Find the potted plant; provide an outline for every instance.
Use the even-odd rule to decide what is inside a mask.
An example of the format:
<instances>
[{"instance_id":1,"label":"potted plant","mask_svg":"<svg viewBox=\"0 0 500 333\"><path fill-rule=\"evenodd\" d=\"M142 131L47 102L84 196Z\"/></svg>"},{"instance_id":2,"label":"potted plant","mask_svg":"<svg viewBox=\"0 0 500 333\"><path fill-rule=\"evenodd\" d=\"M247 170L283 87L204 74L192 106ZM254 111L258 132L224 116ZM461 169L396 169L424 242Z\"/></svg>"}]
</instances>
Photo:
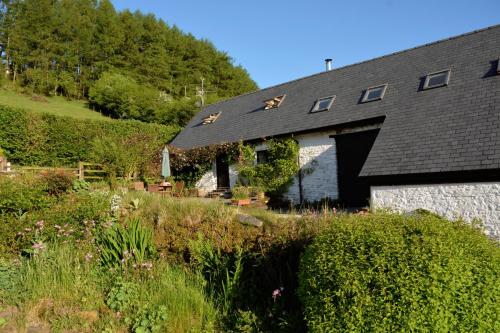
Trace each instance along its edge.
<instances>
[{"instance_id":1,"label":"potted plant","mask_svg":"<svg viewBox=\"0 0 500 333\"><path fill-rule=\"evenodd\" d=\"M232 199L231 201L233 205L242 206L251 204L250 203L250 192L248 188L244 186L237 186L232 189Z\"/></svg>"}]
</instances>

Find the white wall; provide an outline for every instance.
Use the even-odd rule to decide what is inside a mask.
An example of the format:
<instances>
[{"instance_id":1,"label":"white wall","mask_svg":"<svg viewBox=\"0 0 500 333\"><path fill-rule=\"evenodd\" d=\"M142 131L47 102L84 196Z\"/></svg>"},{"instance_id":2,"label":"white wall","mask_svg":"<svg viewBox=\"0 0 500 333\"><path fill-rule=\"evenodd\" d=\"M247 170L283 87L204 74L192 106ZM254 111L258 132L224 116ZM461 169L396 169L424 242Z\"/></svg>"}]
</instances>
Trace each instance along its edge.
<instances>
[{"instance_id":1,"label":"white wall","mask_svg":"<svg viewBox=\"0 0 500 333\"><path fill-rule=\"evenodd\" d=\"M481 220L485 228L485 232L495 238L500 239L500 182L493 182L489 183L468 183L446 184L392 186L377 186L371 187L371 203L374 208L388 208L403 212L412 211L419 208L424 208L451 219L462 218L469 222L476 218Z\"/></svg>"},{"instance_id":2,"label":"white wall","mask_svg":"<svg viewBox=\"0 0 500 333\"><path fill-rule=\"evenodd\" d=\"M329 137L335 132L318 132L293 137L299 142L299 164L303 171L302 186L303 199L309 201L316 201L325 198L338 199L337 167L335 139ZM295 204L300 202L300 195L299 182L296 176L293 182L285 196Z\"/></svg>"},{"instance_id":3,"label":"white wall","mask_svg":"<svg viewBox=\"0 0 500 333\"><path fill-rule=\"evenodd\" d=\"M204 196L205 195L212 191L216 190L217 186L216 167L215 161L213 164L212 162L212 169L206 173L197 181L196 186L200 191L200 195Z\"/></svg>"}]
</instances>

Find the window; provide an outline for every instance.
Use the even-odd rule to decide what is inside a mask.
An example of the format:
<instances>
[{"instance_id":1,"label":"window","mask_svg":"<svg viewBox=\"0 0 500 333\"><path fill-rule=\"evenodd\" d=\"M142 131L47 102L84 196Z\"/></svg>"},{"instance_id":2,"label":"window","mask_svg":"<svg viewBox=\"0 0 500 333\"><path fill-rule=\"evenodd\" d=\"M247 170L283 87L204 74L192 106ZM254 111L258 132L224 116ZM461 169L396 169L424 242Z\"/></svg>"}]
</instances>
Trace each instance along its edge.
<instances>
[{"instance_id":1,"label":"window","mask_svg":"<svg viewBox=\"0 0 500 333\"><path fill-rule=\"evenodd\" d=\"M497 66L496 70L497 74L500 74L500 57L497 61Z\"/></svg>"},{"instance_id":2,"label":"window","mask_svg":"<svg viewBox=\"0 0 500 333\"><path fill-rule=\"evenodd\" d=\"M284 100L286 96L287 95L281 95L268 100L264 101L265 105L264 109L267 110L275 108L277 108L281 105Z\"/></svg>"},{"instance_id":3,"label":"window","mask_svg":"<svg viewBox=\"0 0 500 333\"><path fill-rule=\"evenodd\" d=\"M267 163L268 161L268 151L266 150L261 150L256 152L257 162L257 164Z\"/></svg>"},{"instance_id":4,"label":"window","mask_svg":"<svg viewBox=\"0 0 500 333\"><path fill-rule=\"evenodd\" d=\"M210 124L216 121L219 116L221 112L217 112L217 113L210 114L210 115L204 118L203 117L202 124L205 125Z\"/></svg>"},{"instance_id":5,"label":"window","mask_svg":"<svg viewBox=\"0 0 500 333\"><path fill-rule=\"evenodd\" d=\"M437 72L429 74L426 76L423 88L424 90L434 88L440 87L448 85L450 76L450 70L445 70L443 71Z\"/></svg>"},{"instance_id":6,"label":"window","mask_svg":"<svg viewBox=\"0 0 500 333\"><path fill-rule=\"evenodd\" d=\"M372 101L381 100L384 96L385 92L387 88L387 83L383 85L377 86L366 89L361 102L363 103Z\"/></svg>"},{"instance_id":7,"label":"window","mask_svg":"<svg viewBox=\"0 0 500 333\"><path fill-rule=\"evenodd\" d=\"M336 96L329 96L331 97L326 97L318 99L312 109L311 112L316 112L329 110L334 101Z\"/></svg>"}]
</instances>

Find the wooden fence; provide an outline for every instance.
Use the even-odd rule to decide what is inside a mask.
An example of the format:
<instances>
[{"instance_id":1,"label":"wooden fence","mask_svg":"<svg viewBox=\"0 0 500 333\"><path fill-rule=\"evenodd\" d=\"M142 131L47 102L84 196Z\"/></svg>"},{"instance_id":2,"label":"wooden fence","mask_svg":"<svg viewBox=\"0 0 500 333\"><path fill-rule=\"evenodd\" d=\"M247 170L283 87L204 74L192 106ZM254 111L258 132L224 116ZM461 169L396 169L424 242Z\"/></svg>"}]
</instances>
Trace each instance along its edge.
<instances>
[{"instance_id":1,"label":"wooden fence","mask_svg":"<svg viewBox=\"0 0 500 333\"><path fill-rule=\"evenodd\" d=\"M102 165L100 164L84 162L78 162L78 168L52 167L21 167L15 168L21 172L27 172L40 173L50 171L61 171L74 174L79 180L102 180L106 177L107 173L106 171L102 169Z\"/></svg>"}]
</instances>

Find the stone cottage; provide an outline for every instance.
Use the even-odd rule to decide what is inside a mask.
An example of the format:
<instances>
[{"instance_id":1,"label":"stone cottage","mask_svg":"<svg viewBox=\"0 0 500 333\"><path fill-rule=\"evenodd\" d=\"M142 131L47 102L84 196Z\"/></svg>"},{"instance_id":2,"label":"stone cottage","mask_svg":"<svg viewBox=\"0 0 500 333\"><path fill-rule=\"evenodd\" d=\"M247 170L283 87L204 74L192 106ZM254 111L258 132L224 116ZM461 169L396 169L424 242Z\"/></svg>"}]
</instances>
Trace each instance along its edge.
<instances>
[{"instance_id":1,"label":"stone cottage","mask_svg":"<svg viewBox=\"0 0 500 333\"><path fill-rule=\"evenodd\" d=\"M305 176L296 178L288 191L287 198L296 203L306 200L313 201L325 198L338 199L346 205L358 207L370 204L375 207L384 207L405 211L424 208L449 217L478 218L485 223L489 234L500 237L500 25L498 25L359 63L327 71L243 95L205 107L172 142L173 146L186 149L225 142L245 141L257 145L257 157L266 155L262 138L293 136L300 145L300 167L313 170ZM234 186L236 177L234 169L220 158L213 163L213 170L202 177L197 186L209 191Z\"/></svg>"}]
</instances>

